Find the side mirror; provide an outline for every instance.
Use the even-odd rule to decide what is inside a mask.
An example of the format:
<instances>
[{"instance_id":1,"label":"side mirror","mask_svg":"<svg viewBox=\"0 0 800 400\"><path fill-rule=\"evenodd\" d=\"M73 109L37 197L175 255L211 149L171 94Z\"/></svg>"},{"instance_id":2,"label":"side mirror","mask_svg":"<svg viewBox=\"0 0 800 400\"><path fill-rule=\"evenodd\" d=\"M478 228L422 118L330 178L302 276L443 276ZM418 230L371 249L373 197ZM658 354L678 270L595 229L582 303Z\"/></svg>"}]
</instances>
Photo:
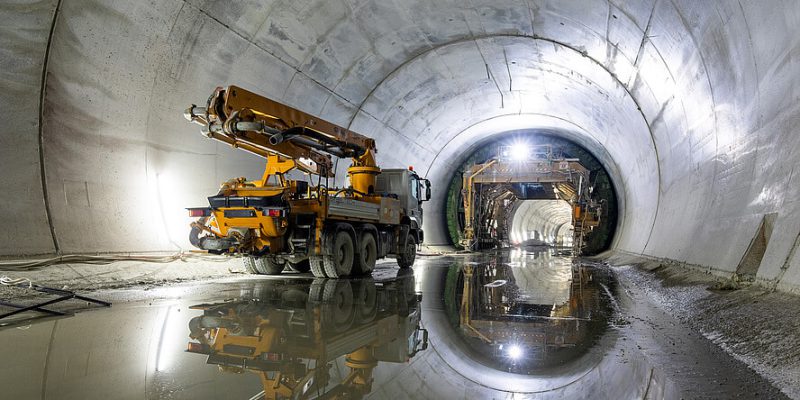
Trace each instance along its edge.
<instances>
[{"instance_id":1,"label":"side mirror","mask_svg":"<svg viewBox=\"0 0 800 400\"><path fill-rule=\"evenodd\" d=\"M431 199L432 194L431 193L431 184L429 180L427 179L424 180L426 186L425 195L425 199L426 201Z\"/></svg>"}]
</instances>

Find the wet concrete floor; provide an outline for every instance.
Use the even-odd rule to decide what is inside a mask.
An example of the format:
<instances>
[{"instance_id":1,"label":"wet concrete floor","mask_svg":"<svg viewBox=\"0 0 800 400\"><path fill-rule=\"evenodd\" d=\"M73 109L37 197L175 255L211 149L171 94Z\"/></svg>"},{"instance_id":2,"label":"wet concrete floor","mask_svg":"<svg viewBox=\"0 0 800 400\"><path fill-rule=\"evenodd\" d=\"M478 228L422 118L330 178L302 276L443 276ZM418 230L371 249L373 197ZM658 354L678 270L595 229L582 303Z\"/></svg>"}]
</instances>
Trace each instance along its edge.
<instances>
[{"instance_id":1,"label":"wet concrete floor","mask_svg":"<svg viewBox=\"0 0 800 400\"><path fill-rule=\"evenodd\" d=\"M161 398L226 399L277 398L546 398L638 399L649 398L786 398L781 392L705 338L693 332L623 282L617 282L614 272L606 266L577 262L549 251L508 250L481 254L418 259L413 270L399 270L394 262L380 263L372 277L343 280L316 279L306 274L285 274L278 277L249 277L180 285L144 291L134 289L105 293L115 304L110 308L78 313L74 317L33 321L0 329L0 351L5 362L0 365L0 398L19 399Z\"/></svg>"}]
</instances>

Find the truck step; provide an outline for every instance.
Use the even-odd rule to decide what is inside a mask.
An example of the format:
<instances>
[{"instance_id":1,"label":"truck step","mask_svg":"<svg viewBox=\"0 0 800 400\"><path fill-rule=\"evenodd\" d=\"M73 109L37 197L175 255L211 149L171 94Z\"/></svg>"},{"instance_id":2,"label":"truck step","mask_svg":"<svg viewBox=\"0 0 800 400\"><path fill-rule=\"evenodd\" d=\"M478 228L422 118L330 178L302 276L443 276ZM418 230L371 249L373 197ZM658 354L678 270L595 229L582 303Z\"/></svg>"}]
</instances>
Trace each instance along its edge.
<instances>
[{"instance_id":1,"label":"truck step","mask_svg":"<svg viewBox=\"0 0 800 400\"><path fill-rule=\"evenodd\" d=\"M307 247L308 240L304 239L291 239L290 241L293 246L296 247L303 247L303 248Z\"/></svg>"}]
</instances>

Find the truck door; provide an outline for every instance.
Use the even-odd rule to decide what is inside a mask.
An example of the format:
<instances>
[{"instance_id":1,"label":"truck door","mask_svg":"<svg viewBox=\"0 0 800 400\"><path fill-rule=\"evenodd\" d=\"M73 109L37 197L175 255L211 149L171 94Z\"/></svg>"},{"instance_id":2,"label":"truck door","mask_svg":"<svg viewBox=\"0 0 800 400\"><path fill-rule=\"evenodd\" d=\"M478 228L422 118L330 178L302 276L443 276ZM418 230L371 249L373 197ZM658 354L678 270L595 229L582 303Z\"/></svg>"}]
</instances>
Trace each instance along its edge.
<instances>
[{"instance_id":1,"label":"truck door","mask_svg":"<svg viewBox=\"0 0 800 400\"><path fill-rule=\"evenodd\" d=\"M419 228L422 226L422 210L421 205L422 201L427 200L423 197L421 181L417 175L409 172L409 185L408 208L410 217L417 222Z\"/></svg>"}]
</instances>

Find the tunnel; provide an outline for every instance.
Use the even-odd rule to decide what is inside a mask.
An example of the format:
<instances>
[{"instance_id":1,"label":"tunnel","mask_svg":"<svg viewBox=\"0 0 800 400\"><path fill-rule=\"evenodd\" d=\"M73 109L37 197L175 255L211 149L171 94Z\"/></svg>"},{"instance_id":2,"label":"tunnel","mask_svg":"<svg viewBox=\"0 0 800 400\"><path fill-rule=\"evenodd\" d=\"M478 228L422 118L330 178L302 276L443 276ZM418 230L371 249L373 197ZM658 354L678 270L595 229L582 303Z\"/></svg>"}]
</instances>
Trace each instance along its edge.
<instances>
[{"instance_id":1,"label":"tunnel","mask_svg":"<svg viewBox=\"0 0 800 400\"><path fill-rule=\"evenodd\" d=\"M212 300L207 291L169 291L171 283L199 278L204 272L182 272L154 283L148 280L165 272L143 265L143 278L123 267L95 266L100 262L184 261L192 257L223 266L231 260L192 253L187 208L203 206L224 181L236 177L261 178L265 159L207 138L182 116L187 107L204 104L216 87L235 85L376 140L375 160L381 168L411 169L431 183L431 199L424 203L423 238L414 270L430 347L416 356L423 361L374 373L373 398L489 398L515 395L585 398L593 391L603 398L681 398L692 385L709 386L702 396L727 398L735 394L800 398L800 356L790 343L800 344L796 322L782 314L750 309L748 319L772 315L773 336L760 336L768 350L747 348L747 339L725 341L732 323L711 318L688 323L724 362L697 367L702 384L680 372L681 361L659 349L620 367L607 354L631 350L619 341L618 327L638 324L614 313L652 313L636 295L617 295L626 284L644 286L668 310L680 300L712 310L714 302L704 296L768 296L746 303L800 311L800 285L800 186L794 173L800 159L800 3L790 1L588 0L584 1L514 0L485 1L203 0L14 0L0 4L1 191L0 270L16 285L21 278L66 288L55 268L71 268L80 276L70 286L87 289L104 279L166 286L160 299L185 296L179 306L165 305L145 318L151 343L162 343L166 331L182 335L189 317L173 330L164 313ZM519 135L532 139L547 137L578 148L607 174L613 217L593 272L572 272L558 254L494 250L465 257L456 253L448 191L477 151ZM602 322L618 328L580 328L581 338L597 345L550 370L526 373L485 360L496 347L474 350L454 327L466 282L483 285L488 303L551 288L553 279L574 283L585 276ZM510 246L533 240L573 245L572 207L562 200L519 200L506 221ZM101 332L103 310L33 325L30 331L0 330L41 358L80 344L78 322L86 320ZM46 382L73 388L61 395L90 398L65 376L49 379L46 366L42 380L27 382L37 390L18 392L19 398L60 397L45 390ZM143 362L145 386L120 388L122 397L159 398L157 368ZM334 186L348 186L349 159L335 162ZM707 280L716 282L711 291L668 291L675 285L696 285ZM131 310L107 316L124 330L137 318ZM216 385L236 386L231 376L202 372ZM209 398L250 395L239 386L234 392L202 392ZM724 376L733 369L742 381L756 382L745 390ZM524 263L560 273L517 272ZM784 370L762 359L782 353ZM472 273L472 263L490 266L484 277ZM3 365L1 381L13 382L15 372ZM642 346L662 346L639 331ZM145 339L129 335L120 340L133 345ZM546 289L527 287L528 280L545 282ZM513 312L538 314L541 310L525 306ZM444 383L437 388L427 377L439 375ZM578 313L563 317L573 321L591 317ZM104 376L102 390L119 378ZM618 383L617 392L602 385L609 380ZM241 289L245 283L208 287ZM506 321L486 310L488 321ZM714 393L712 379L726 382ZM97 339L105 352L114 345ZM20 295L3 294L3 302Z\"/></svg>"},{"instance_id":2,"label":"tunnel","mask_svg":"<svg viewBox=\"0 0 800 400\"><path fill-rule=\"evenodd\" d=\"M522 202L516 210L511 223L512 231L510 235L513 241L519 243L529 240L541 240L545 238L551 241L564 241L572 236L568 234L571 230L571 209L565 201L551 200L540 201L530 200Z\"/></svg>"}]
</instances>

